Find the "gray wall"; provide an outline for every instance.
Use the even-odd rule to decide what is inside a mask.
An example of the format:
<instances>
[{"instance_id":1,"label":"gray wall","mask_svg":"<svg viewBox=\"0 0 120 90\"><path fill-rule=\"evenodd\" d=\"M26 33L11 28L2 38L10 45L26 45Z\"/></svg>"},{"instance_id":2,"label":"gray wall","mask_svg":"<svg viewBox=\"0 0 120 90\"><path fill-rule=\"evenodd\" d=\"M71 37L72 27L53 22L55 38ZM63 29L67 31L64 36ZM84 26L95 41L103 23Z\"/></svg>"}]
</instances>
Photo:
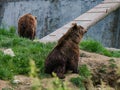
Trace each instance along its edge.
<instances>
[{"instance_id":1,"label":"gray wall","mask_svg":"<svg viewBox=\"0 0 120 90\"><path fill-rule=\"evenodd\" d=\"M86 33L86 37L94 38L96 40L102 42L100 43L104 43L102 44L107 47L111 47L120 48L120 9L117 10L109 15L101 21L97 23L97 24L90 28L87 34Z\"/></svg>"},{"instance_id":2,"label":"gray wall","mask_svg":"<svg viewBox=\"0 0 120 90\"><path fill-rule=\"evenodd\" d=\"M101 2L103 0L29 0L10 0L12 1L1 2L0 5L0 23L8 26L15 26L17 29L17 24L18 18L22 15L26 13L31 13L36 16L37 16L38 21L37 32L37 38L40 38L48 34L67 23L75 18L93 7ZM108 16L103 20L99 22L99 23L92 27L90 29L86 35L85 37L88 38L92 38L97 40L101 42L104 46L120 48L120 17L120 9L118 10Z\"/></svg>"}]
</instances>

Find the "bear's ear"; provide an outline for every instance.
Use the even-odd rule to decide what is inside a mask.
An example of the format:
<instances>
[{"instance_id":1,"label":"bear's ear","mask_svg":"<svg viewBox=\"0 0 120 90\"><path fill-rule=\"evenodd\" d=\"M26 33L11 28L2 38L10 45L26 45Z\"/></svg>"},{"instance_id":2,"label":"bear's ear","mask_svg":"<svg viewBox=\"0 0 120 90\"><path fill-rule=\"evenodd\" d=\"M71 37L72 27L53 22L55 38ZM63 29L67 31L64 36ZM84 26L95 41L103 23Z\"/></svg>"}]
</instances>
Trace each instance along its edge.
<instances>
[{"instance_id":1,"label":"bear's ear","mask_svg":"<svg viewBox=\"0 0 120 90\"><path fill-rule=\"evenodd\" d=\"M88 32L86 31L88 30L84 29L84 26L83 28L80 24L79 26L80 28L83 32L84 33Z\"/></svg>"},{"instance_id":2,"label":"bear's ear","mask_svg":"<svg viewBox=\"0 0 120 90\"><path fill-rule=\"evenodd\" d=\"M80 25L79 25L81 29L85 29Z\"/></svg>"},{"instance_id":3,"label":"bear's ear","mask_svg":"<svg viewBox=\"0 0 120 90\"><path fill-rule=\"evenodd\" d=\"M77 29L77 24L76 23L72 23L72 27L73 29Z\"/></svg>"}]
</instances>

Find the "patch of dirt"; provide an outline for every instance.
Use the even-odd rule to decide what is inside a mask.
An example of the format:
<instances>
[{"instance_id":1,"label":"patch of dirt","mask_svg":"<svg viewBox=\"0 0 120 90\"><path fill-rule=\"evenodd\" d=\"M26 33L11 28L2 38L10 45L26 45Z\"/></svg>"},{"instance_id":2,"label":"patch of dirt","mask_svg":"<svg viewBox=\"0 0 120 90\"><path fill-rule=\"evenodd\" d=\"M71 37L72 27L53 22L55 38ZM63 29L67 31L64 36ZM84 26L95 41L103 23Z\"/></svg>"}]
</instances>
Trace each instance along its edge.
<instances>
[{"instance_id":1,"label":"patch of dirt","mask_svg":"<svg viewBox=\"0 0 120 90\"><path fill-rule=\"evenodd\" d=\"M82 64L86 64L92 72L92 80L95 87L96 85L96 87L100 85L101 85L102 81L107 85L111 86L112 87L116 87L117 83L118 85L117 80L119 80L120 78L120 73L118 76L117 72L118 70L117 66L120 66L120 58L116 58L110 57L105 56L94 53L91 53L84 51L81 50L81 56L79 62L79 66L84 65Z\"/></svg>"},{"instance_id":2,"label":"patch of dirt","mask_svg":"<svg viewBox=\"0 0 120 90\"><path fill-rule=\"evenodd\" d=\"M117 90L120 90L120 80L120 75L119 77L116 73L117 68L116 67L116 63L120 68L120 58L114 58L101 55L95 53L91 53L84 51L80 50L81 56L80 54L79 66L84 65L82 64L87 64L87 65L92 72L93 78L92 78L94 86L97 87L93 90L110 90L115 90L114 88L117 84L117 86L119 89L115 89ZM0 80L0 90L2 90L2 88L14 88L14 90L30 90L32 84L32 80L28 77L20 75L14 77L13 84L12 84L9 82L8 81L4 81ZM79 75L75 74L66 74L66 78L63 80L67 82L66 85L70 88L72 89L70 90L79 90L79 88L74 85L70 82L70 80L72 77L76 77ZM41 80L41 83L44 88L49 87L50 87L51 84L55 78L45 78ZM109 89L108 88L108 86L110 86L112 87L109 87ZM89 88L88 90L90 90Z\"/></svg>"},{"instance_id":3,"label":"patch of dirt","mask_svg":"<svg viewBox=\"0 0 120 90\"><path fill-rule=\"evenodd\" d=\"M9 84L8 83L10 82L6 81L0 80L0 90L2 90L4 88L10 88Z\"/></svg>"}]
</instances>

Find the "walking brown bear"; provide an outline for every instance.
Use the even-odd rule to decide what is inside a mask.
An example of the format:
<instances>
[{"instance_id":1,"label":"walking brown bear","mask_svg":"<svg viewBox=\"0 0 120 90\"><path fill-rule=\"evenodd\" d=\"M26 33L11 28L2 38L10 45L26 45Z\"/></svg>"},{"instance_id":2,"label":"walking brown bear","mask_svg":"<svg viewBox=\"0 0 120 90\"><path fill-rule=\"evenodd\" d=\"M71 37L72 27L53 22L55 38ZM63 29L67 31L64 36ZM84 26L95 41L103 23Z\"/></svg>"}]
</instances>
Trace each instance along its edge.
<instances>
[{"instance_id":1,"label":"walking brown bear","mask_svg":"<svg viewBox=\"0 0 120 90\"><path fill-rule=\"evenodd\" d=\"M37 17L33 16L33 15L29 13L27 14L26 14L21 17L20 18L18 22L18 33L20 37L23 37L28 38L32 40L35 38L36 31L37 21Z\"/></svg>"},{"instance_id":2,"label":"walking brown bear","mask_svg":"<svg viewBox=\"0 0 120 90\"><path fill-rule=\"evenodd\" d=\"M64 78L65 78L64 74L69 70L72 70L73 73L78 73L78 68L79 54L80 56L79 49L79 43L81 40L85 32L86 34L87 30L86 30L81 26L79 26L75 23L71 24L73 25L67 32L67 33L60 38L57 45L56 46L50 53L45 61L45 73L52 74L52 72L55 72L59 78L63 79Z\"/></svg>"}]
</instances>

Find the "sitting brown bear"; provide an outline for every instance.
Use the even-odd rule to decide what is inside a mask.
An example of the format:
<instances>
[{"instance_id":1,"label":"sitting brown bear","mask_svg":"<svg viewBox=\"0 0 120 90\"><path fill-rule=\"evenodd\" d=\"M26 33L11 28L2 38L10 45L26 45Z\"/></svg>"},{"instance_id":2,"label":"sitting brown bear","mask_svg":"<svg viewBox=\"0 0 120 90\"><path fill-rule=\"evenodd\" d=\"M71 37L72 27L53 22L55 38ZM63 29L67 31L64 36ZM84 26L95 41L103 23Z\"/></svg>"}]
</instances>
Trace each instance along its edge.
<instances>
[{"instance_id":1,"label":"sitting brown bear","mask_svg":"<svg viewBox=\"0 0 120 90\"><path fill-rule=\"evenodd\" d=\"M53 72L55 72L60 79L65 78L64 73L65 73L69 70L72 70L74 74L75 73L78 73L78 68L79 54L80 56L79 51L79 43L81 40L84 34L87 30L86 30L81 26L77 26L77 25L75 22L72 27L68 30L66 34L62 36L58 42L58 44L56 46L48 56L46 60L45 61L45 72L51 74Z\"/></svg>"},{"instance_id":2,"label":"sitting brown bear","mask_svg":"<svg viewBox=\"0 0 120 90\"><path fill-rule=\"evenodd\" d=\"M18 33L20 37L23 37L28 38L32 40L35 38L36 31L37 21L37 17L36 17L31 14L26 14L21 17L20 18L18 22Z\"/></svg>"}]
</instances>

